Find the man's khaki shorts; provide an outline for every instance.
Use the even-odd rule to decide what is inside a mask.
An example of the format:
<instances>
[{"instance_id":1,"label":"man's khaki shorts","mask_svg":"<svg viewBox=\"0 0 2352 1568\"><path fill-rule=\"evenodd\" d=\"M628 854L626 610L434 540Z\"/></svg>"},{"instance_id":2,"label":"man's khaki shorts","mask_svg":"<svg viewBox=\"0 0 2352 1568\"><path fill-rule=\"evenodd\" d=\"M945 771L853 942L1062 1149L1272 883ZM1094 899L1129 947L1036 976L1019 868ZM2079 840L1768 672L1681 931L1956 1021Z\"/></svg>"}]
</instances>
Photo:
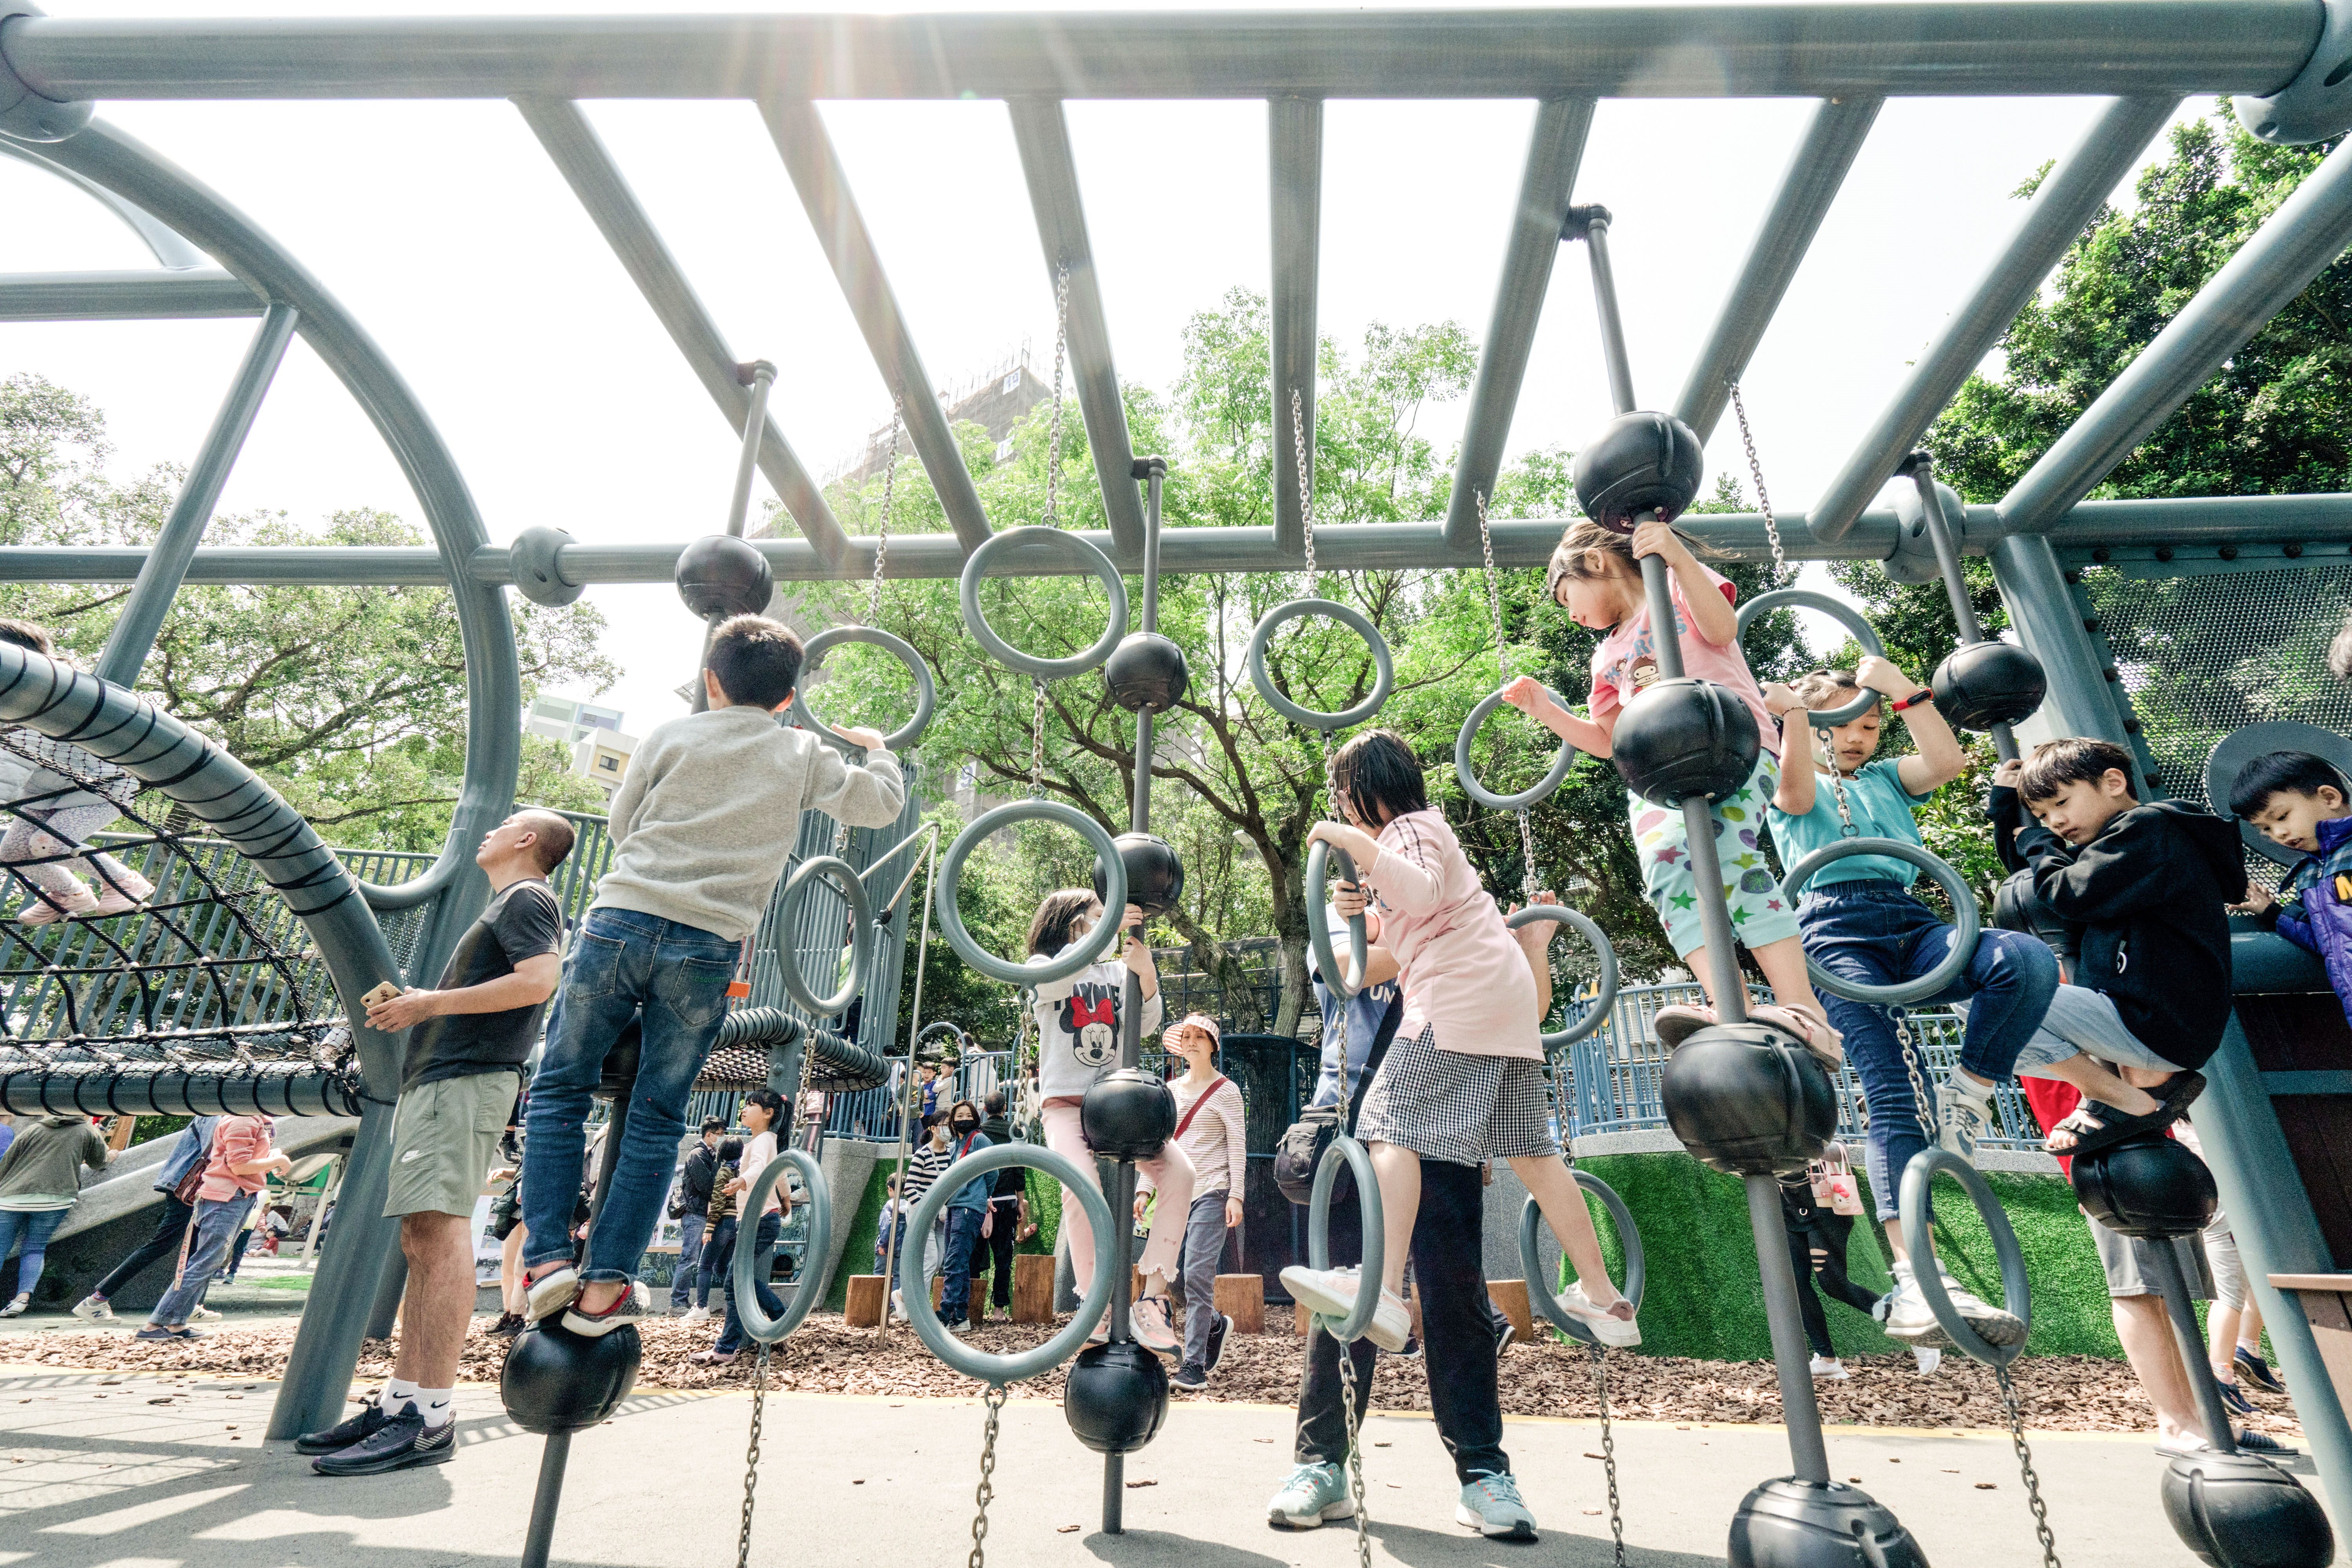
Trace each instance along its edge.
<instances>
[{"instance_id":1,"label":"man's khaki shorts","mask_svg":"<svg viewBox=\"0 0 2352 1568\"><path fill-rule=\"evenodd\" d=\"M401 1095L393 1129L393 1162L384 1215L394 1217L420 1213L439 1213L470 1217L497 1159L499 1141L515 1100L519 1074L503 1069L484 1074L436 1080L417 1086Z\"/></svg>"}]
</instances>

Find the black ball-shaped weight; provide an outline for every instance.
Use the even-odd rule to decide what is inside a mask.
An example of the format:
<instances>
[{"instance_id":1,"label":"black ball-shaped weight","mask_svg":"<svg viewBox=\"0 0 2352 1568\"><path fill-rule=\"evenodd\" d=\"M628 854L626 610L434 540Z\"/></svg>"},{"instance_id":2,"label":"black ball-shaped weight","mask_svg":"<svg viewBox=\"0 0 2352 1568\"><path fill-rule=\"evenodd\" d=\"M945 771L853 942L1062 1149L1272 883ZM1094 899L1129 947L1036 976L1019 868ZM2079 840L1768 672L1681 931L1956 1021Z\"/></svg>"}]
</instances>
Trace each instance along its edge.
<instances>
[{"instance_id":1,"label":"black ball-shaped weight","mask_svg":"<svg viewBox=\"0 0 2352 1568\"><path fill-rule=\"evenodd\" d=\"M1183 865L1177 852L1162 839L1146 833L1129 833L1115 838L1126 873L1128 901L1139 907L1148 918L1158 919L1175 907L1181 898L1184 882ZM1094 888L1098 900L1107 894L1107 868L1098 857L1094 871Z\"/></svg>"},{"instance_id":2,"label":"black ball-shaped weight","mask_svg":"<svg viewBox=\"0 0 2352 1568\"><path fill-rule=\"evenodd\" d=\"M1067 1373L1064 1404L1068 1425L1086 1447L1103 1454L1124 1454L1139 1450L1152 1439L1165 1420L1170 1402L1170 1378L1160 1356L1146 1347L1129 1341L1088 1346L1077 1356Z\"/></svg>"},{"instance_id":3,"label":"black ball-shaped weight","mask_svg":"<svg viewBox=\"0 0 2352 1568\"><path fill-rule=\"evenodd\" d=\"M1721 800L1738 793L1755 766L1760 752L1760 734L1753 710L1729 689L1694 678L1660 680L1636 695L1622 710L1612 738L1612 760L1630 790L1656 804L1674 806L1690 796Z\"/></svg>"},{"instance_id":4,"label":"black ball-shaped weight","mask_svg":"<svg viewBox=\"0 0 2352 1568\"><path fill-rule=\"evenodd\" d=\"M2183 1143L2161 1133L2149 1133L2071 1160L2071 1178L2079 1203L2096 1221L2125 1236L2156 1239L2197 1234L2210 1222L2219 1203L2216 1184L2205 1163Z\"/></svg>"},{"instance_id":5,"label":"black ball-shaped weight","mask_svg":"<svg viewBox=\"0 0 2352 1568\"><path fill-rule=\"evenodd\" d=\"M1938 713L1956 728L1981 731L1999 724L2015 724L2040 710L2047 692L2047 678L2036 657L2020 647L1998 640L1961 645L1933 673L1930 683Z\"/></svg>"},{"instance_id":6,"label":"black ball-shaped weight","mask_svg":"<svg viewBox=\"0 0 2352 1568\"><path fill-rule=\"evenodd\" d=\"M674 574L676 585L688 612L702 619L763 613L773 595L773 572L763 554L742 538L721 534L700 537L688 545L679 557Z\"/></svg>"},{"instance_id":7,"label":"black ball-shaped weight","mask_svg":"<svg viewBox=\"0 0 2352 1568\"><path fill-rule=\"evenodd\" d=\"M1149 1159L1159 1153L1176 1130L1177 1113L1174 1099L1167 1085L1157 1077L1139 1068L1123 1068L1104 1075L1087 1090L1081 1101L1081 1130L1087 1145L1098 1156L1117 1160Z\"/></svg>"},{"instance_id":8,"label":"black ball-shaped weight","mask_svg":"<svg viewBox=\"0 0 2352 1568\"><path fill-rule=\"evenodd\" d=\"M577 1431L604 1421L634 1387L642 1353L637 1328L626 1325L601 1336L582 1336L562 1327L558 1319L551 1316L514 1338L502 1365L499 1393L508 1414L524 1430L540 1434Z\"/></svg>"},{"instance_id":9,"label":"black ball-shaped weight","mask_svg":"<svg viewBox=\"0 0 2352 1568\"><path fill-rule=\"evenodd\" d=\"M1827 1073L1810 1051L1784 1033L1763 1024L1717 1025L1694 1033L1674 1050L1662 1074L1661 1096L1670 1126L1689 1153L1712 1168L1738 1175L1793 1173L1822 1154L1837 1130L1837 1100Z\"/></svg>"},{"instance_id":10,"label":"black ball-shaped weight","mask_svg":"<svg viewBox=\"0 0 2352 1568\"><path fill-rule=\"evenodd\" d=\"M1840 1483L1812 1483L1784 1478L1765 1482L1748 1493L1732 1522L1727 1556L1731 1568L1927 1568L1927 1559L1907 1530L1890 1510L1856 1488Z\"/></svg>"},{"instance_id":11,"label":"black ball-shaped weight","mask_svg":"<svg viewBox=\"0 0 2352 1568\"><path fill-rule=\"evenodd\" d=\"M1618 532L1631 533L1643 515L1654 512L1671 522L1687 508L1705 481L1703 445L1690 426L1671 414L1639 410L1616 417L1574 456L1570 470L1581 510L1588 518Z\"/></svg>"},{"instance_id":12,"label":"black ball-shaped weight","mask_svg":"<svg viewBox=\"0 0 2352 1568\"><path fill-rule=\"evenodd\" d=\"M1103 668L1107 687L1113 700L1129 711L1162 712L1177 705L1189 687L1189 668L1183 650L1173 641L1155 632L1135 632L1123 638L1106 658Z\"/></svg>"},{"instance_id":13,"label":"black ball-shaped weight","mask_svg":"<svg viewBox=\"0 0 2352 1568\"><path fill-rule=\"evenodd\" d=\"M2166 1514L2179 1538L2198 1558L2215 1568L2325 1568L2334 1558L2333 1531L2317 1500L2292 1475L2256 1456L2208 1452L2172 1460L2159 1485Z\"/></svg>"}]
</instances>

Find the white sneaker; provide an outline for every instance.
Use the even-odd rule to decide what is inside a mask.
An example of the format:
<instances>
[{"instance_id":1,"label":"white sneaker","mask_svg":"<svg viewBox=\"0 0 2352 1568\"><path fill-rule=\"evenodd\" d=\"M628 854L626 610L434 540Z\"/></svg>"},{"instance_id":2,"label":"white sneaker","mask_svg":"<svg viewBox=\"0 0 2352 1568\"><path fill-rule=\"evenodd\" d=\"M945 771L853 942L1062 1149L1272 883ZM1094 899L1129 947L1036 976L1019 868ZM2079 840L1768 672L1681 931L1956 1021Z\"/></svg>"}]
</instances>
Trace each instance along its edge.
<instances>
[{"instance_id":1,"label":"white sneaker","mask_svg":"<svg viewBox=\"0 0 2352 1568\"><path fill-rule=\"evenodd\" d=\"M681 1322L688 1325L707 1322L712 1320L713 1315L707 1306L697 1306L689 1309L681 1318Z\"/></svg>"},{"instance_id":2,"label":"white sneaker","mask_svg":"<svg viewBox=\"0 0 2352 1568\"><path fill-rule=\"evenodd\" d=\"M1913 1346L1912 1350L1917 1373L1921 1375L1933 1375L1939 1367L1942 1351L1933 1347Z\"/></svg>"},{"instance_id":3,"label":"white sneaker","mask_svg":"<svg viewBox=\"0 0 2352 1568\"><path fill-rule=\"evenodd\" d=\"M1295 1300L1304 1302L1312 1313L1338 1321L1345 1319L1354 1310L1360 1289L1360 1271L1353 1268L1321 1270L1296 1265L1282 1269L1279 1279ZM1377 1346L1392 1353L1402 1351L1411 1335L1411 1317L1400 1298L1384 1289L1366 1334Z\"/></svg>"},{"instance_id":4,"label":"white sneaker","mask_svg":"<svg viewBox=\"0 0 2352 1568\"><path fill-rule=\"evenodd\" d=\"M90 1321L111 1320L115 1315L106 1298L92 1294L78 1301L70 1310L74 1316Z\"/></svg>"},{"instance_id":5,"label":"white sneaker","mask_svg":"<svg viewBox=\"0 0 2352 1568\"><path fill-rule=\"evenodd\" d=\"M1937 1146L1973 1165L1979 1142L1994 1130L1992 1087L1986 1084L1980 1090L1957 1073L1940 1086L1936 1106L1936 1140Z\"/></svg>"},{"instance_id":6,"label":"white sneaker","mask_svg":"<svg viewBox=\"0 0 2352 1568\"><path fill-rule=\"evenodd\" d=\"M1927 1304L1908 1264L1897 1264L1894 1270L1895 1285L1884 1329L1890 1337L1916 1345L1941 1349L1951 1342ZM1954 1309L1981 1338L1997 1346L2020 1342L2024 1335L2024 1325L2006 1311L1991 1308L1961 1287L1948 1272L1939 1274Z\"/></svg>"},{"instance_id":7,"label":"white sneaker","mask_svg":"<svg viewBox=\"0 0 2352 1568\"><path fill-rule=\"evenodd\" d=\"M28 1310L30 1303L29 1293L19 1293L4 1307L0 1307L0 1318L10 1318L22 1315Z\"/></svg>"},{"instance_id":8,"label":"white sneaker","mask_svg":"<svg viewBox=\"0 0 2352 1568\"><path fill-rule=\"evenodd\" d=\"M1592 1305L1578 1282L1571 1282L1559 1293L1558 1300L1564 1310L1587 1326L1603 1344L1614 1348L1626 1348L1639 1345L1643 1341L1636 1320L1617 1318Z\"/></svg>"},{"instance_id":9,"label":"white sneaker","mask_svg":"<svg viewBox=\"0 0 2352 1568\"><path fill-rule=\"evenodd\" d=\"M1834 1380L1848 1380L1850 1375L1838 1358L1815 1355L1811 1360L1809 1371L1815 1377Z\"/></svg>"},{"instance_id":10,"label":"white sneaker","mask_svg":"<svg viewBox=\"0 0 2352 1568\"><path fill-rule=\"evenodd\" d=\"M891 1294L891 1317L895 1323L904 1324L912 1321L905 1307L902 1293L894 1290Z\"/></svg>"},{"instance_id":11,"label":"white sneaker","mask_svg":"<svg viewBox=\"0 0 2352 1568\"><path fill-rule=\"evenodd\" d=\"M219 1311L200 1303L191 1310L190 1321L204 1320L218 1320L222 1315Z\"/></svg>"}]
</instances>

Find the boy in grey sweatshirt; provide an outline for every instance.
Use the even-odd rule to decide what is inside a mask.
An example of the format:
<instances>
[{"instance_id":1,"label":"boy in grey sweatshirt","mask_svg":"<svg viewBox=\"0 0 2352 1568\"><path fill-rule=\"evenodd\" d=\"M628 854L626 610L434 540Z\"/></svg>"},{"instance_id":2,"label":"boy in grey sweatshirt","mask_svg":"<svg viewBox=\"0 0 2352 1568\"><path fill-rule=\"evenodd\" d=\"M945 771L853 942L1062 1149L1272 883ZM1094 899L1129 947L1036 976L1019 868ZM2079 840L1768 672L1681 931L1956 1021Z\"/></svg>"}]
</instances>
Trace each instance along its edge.
<instances>
[{"instance_id":1,"label":"boy in grey sweatshirt","mask_svg":"<svg viewBox=\"0 0 2352 1568\"><path fill-rule=\"evenodd\" d=\"M633 1276L663 1212L690 1088L717 1035L742 942L754 932L797 839L802 811L815 808L851 826L884 826L897 820L906 799L900 768L871 730L835 730L867 758L855 768L826 741L777 723L801 673L802 644L785 626L760 616L729 619L714 633L704 676L710 710L658 725L638 748L609 816L614 858L574 940L560 994L561 1012L530 1088L521 1190L530 1319L563 1312L564 1327L595 1336L646 1316L650 1299ZM584 1121L608 1051L641 1011L643 1045L617 1165L588 1243L584 1268L574 1269L570 1248L571 1216L582 1178Z\"/></svg>"}]
</instances>

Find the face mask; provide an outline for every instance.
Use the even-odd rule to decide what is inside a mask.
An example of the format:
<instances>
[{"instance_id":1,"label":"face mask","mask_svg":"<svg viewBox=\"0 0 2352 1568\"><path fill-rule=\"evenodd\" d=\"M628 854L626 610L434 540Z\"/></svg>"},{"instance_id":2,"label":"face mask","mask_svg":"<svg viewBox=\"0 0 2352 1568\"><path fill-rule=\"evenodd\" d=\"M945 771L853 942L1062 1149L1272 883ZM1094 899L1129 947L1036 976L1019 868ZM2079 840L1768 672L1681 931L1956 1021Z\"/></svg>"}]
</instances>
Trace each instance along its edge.
<instances>
[{"instance_id":1,"label":"face mask","mask_svg":"<svg viewBox=\"0 0 2352 1568\"><path fill-rule=\"evenodd\" d=\"M970 1132L976 1130L978 1123L969 1119L958 1119L954 1124L955 1130L960 1132Z\"/></svg>"}]
</instances>

